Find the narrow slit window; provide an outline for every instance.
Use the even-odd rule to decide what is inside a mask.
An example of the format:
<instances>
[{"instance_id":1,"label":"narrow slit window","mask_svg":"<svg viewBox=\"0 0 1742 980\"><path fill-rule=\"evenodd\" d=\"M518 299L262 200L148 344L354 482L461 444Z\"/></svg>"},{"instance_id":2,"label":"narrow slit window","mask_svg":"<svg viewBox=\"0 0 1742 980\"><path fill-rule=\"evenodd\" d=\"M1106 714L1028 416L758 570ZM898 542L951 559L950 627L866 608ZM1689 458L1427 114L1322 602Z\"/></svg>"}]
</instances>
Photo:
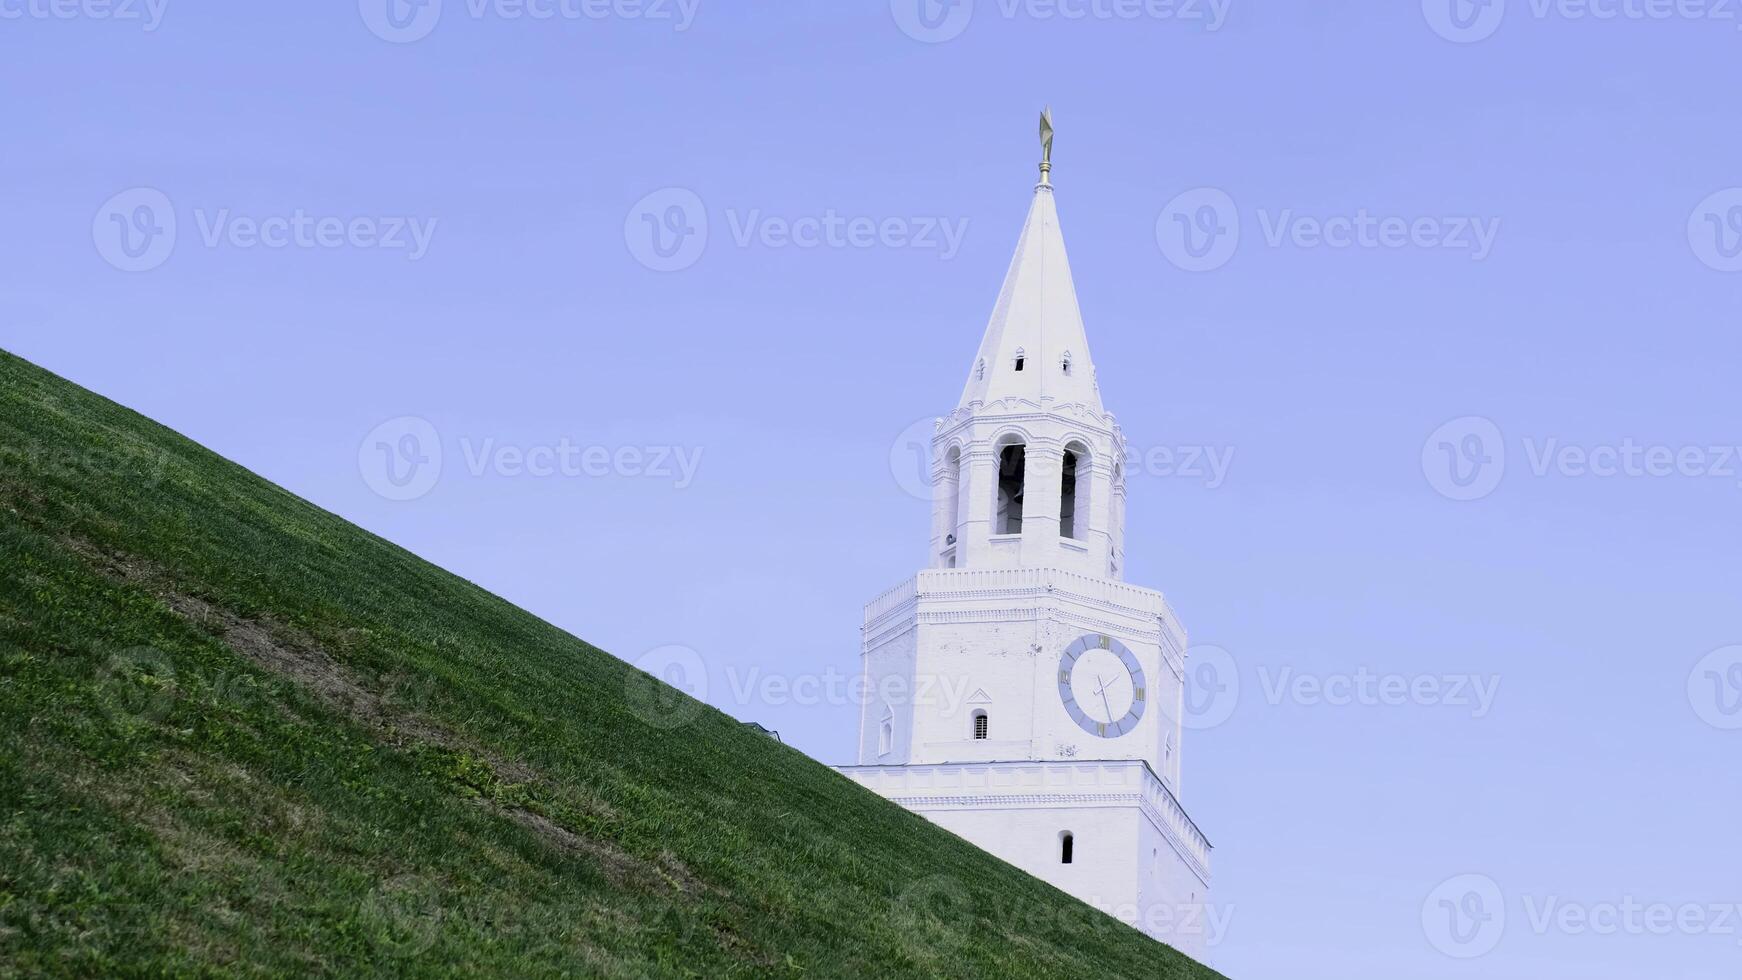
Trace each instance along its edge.
<instances>
[{"instance_id":1,"label":"narrow slit window","mask_svg":"<svg viewBox=\"0 0 1742 980\"><path fill-rule=\"evenodd\" d=\"M1069 864L1073 863L1074 851L1074 836L1069 832L1065 832L1061 834L1061 849L1060 851L1062 864Z\"/></svg>"},{"instance_id":2,"label":"narrow slit window","mask_svg":"<svg viewBox=\"0 0 1742 980\"><path fill-rule=\"evenodd\" d=\"M1026 358L1025 352L1022 348L1018 348L1015 354L1014 365L1014 370L1020 372L1024 370Z\"/></svg>"}]
</instances>

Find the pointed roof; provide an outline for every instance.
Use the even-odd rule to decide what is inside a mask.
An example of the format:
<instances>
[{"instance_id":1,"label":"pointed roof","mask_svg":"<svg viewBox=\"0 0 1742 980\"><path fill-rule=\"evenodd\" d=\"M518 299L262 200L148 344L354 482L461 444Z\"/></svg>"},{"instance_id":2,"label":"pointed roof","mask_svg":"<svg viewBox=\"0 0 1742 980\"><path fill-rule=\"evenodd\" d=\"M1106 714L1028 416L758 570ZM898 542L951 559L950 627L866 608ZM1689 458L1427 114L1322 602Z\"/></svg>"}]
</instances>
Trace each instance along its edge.
<instances>
[{"instance_id":1,"label":"pointed roof","mask_svg":"<svg viewBox=\"0 0 1742 980\"><path fill-rule=\"evenodd\" d=\"M1043 405L1049 400L1056 405L1083 403L1099 414L1104 411L1095 381L1094 370L1058 218L1048 164L1043 164L1041 182L1037 185L1016 249L958 407L1013 397ZM1019 353L1023 361L1022 370L1015 369ZM1069 370L1064 369L1065 355L1069 354Z\"/></svg>"}]
</instances>

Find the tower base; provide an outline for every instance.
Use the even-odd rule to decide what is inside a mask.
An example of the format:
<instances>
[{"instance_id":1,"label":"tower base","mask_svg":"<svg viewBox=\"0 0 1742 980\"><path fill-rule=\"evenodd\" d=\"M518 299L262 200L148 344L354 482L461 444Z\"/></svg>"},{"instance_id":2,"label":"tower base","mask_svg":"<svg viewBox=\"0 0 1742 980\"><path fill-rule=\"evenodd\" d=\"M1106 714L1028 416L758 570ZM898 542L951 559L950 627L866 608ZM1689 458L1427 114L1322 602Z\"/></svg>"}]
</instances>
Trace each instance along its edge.
<instances>
[{"instance_id":1,"label":"tower base","mask_svg":"<svg viewBox=\"0 0 1742 980\"><path fill-rule=\"evenodd\" d=\"M1221 927L1209 902L1209 844L1169 790L1144 761L987 762L837 767L847 777L1094 907L1203 962ZM997 909L1015 916L1070 915L1072 909ZM1067 864L1065 835L1070 837Z\"/></svg>"}]
</instances>

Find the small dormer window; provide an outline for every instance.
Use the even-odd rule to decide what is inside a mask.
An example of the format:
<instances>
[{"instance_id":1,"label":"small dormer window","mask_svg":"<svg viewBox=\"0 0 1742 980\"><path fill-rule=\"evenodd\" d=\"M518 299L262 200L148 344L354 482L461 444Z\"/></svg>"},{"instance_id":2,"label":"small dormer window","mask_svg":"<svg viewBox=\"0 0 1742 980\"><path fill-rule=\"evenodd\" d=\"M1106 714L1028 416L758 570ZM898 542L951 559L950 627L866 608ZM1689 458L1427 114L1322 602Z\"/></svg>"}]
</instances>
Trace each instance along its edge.
<instances>
[{"instance_id":1,"label":"small dormer window","mask_svg":"<svg viewBox=\"0 0 1742 980\"><path fill-rule=\"evenodd\" d=\"M1015 354L1014 365L1014 370L1019 372L1024 370L1026 358L1025 352L1022 348L1018 348Z\"/></svg>"},{"instance_id":2,"label":"small dormer window","mask_svg":"<svg viewBox=\"0 0 1742 980\"><path fill-rule=\"evenodd\" d=\"M1071 374L1071 370L1072 358L1070 352L1066 351L1062 357L1062 367L1063 373L1067 376Z\"/></svg>"}]
</instances>

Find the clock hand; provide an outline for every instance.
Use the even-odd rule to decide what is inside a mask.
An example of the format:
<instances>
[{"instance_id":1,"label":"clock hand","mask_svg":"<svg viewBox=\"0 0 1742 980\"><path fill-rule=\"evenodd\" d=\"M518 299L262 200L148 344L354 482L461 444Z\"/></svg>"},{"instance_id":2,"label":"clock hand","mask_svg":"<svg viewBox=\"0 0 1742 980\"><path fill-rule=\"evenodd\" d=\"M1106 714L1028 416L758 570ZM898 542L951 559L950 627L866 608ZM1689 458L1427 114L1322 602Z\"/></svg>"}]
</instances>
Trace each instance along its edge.
<instances>
[{"instance_id":1,"label":"clock hand","mask_svg":"<svg viewBox=\"0 0 1742 980\"><path fill-rule=\"evenodd\" d=\"M1104 688L1100 693L1103 701L1104 707L1107 712L1107 718L1109 725L1115 720L1106 696Z\"/></svg>"}]
</instances>

